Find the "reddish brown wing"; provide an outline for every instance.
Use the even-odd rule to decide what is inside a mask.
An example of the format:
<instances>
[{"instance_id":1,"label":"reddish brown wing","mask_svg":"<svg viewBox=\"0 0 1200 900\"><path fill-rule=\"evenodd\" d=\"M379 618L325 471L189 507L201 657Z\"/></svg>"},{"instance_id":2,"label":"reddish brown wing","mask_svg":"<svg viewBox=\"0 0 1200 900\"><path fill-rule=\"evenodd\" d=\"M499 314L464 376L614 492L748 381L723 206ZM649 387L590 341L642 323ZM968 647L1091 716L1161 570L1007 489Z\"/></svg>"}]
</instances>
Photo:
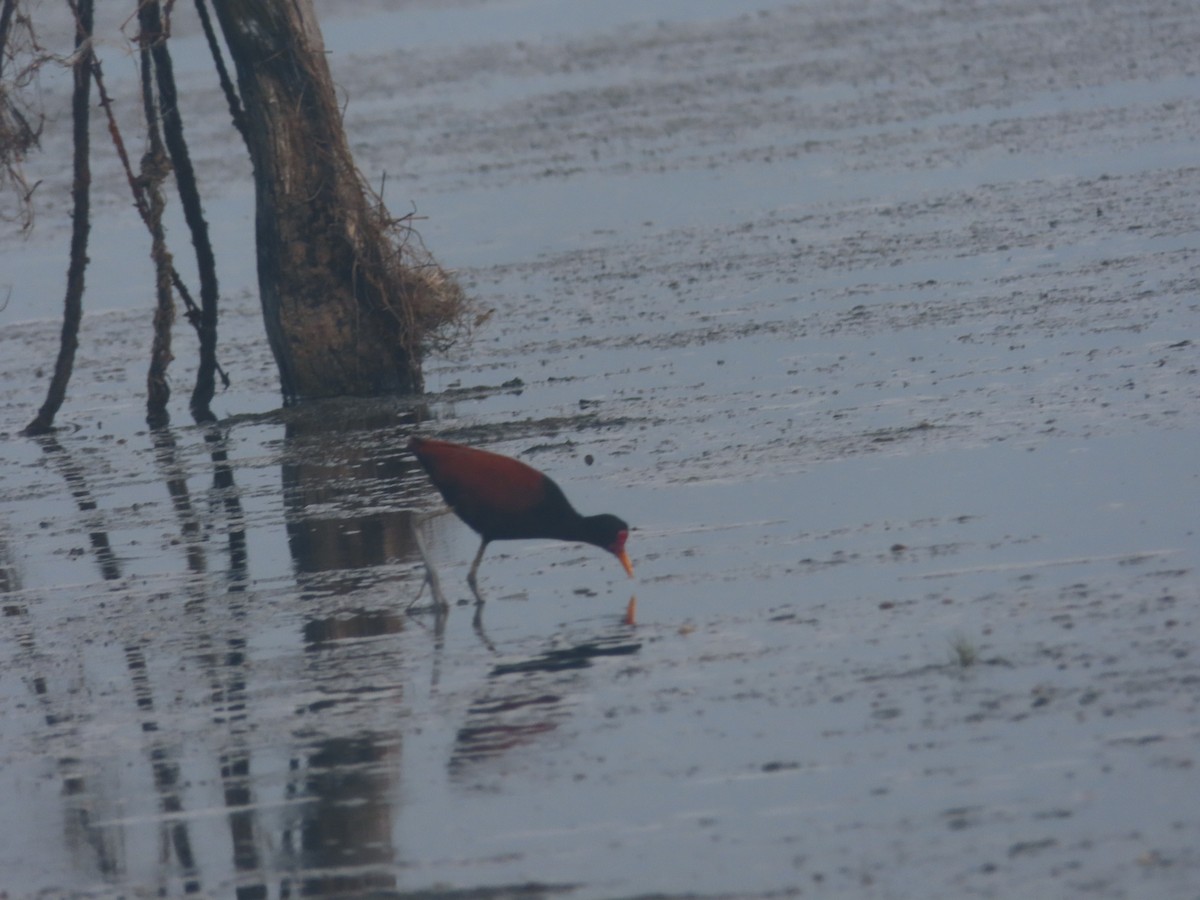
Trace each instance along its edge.
<instances>
[{"instance_id":1,"label":"reddish brown wing","mask_svg":"<svg viewBox=\"0 0 1200 900\"><path fill-rule=\"evenodd\" d=\"M448 503L468 519L472 512L517 514L530 509L542 501L545 489L545 477L537 470L517 460L493 453L449 442L423 438L414 438L411 447L433 482Z\"/></svg>"}]
</instances>

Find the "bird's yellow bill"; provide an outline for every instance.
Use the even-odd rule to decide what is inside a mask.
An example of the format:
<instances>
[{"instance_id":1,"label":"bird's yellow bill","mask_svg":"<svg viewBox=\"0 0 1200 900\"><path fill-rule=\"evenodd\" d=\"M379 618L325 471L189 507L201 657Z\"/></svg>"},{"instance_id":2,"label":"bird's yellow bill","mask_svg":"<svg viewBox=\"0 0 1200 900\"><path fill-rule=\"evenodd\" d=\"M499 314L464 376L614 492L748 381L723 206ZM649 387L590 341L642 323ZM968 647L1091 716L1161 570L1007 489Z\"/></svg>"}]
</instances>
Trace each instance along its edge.
<instances>
[{"instance_id":1,"label":"bird's yellow bill","mask_svg":"<svg viewBox=\"0 0 1200 900\"><path fill-rule=\"evenodd\" d=\"M634 572L632 564L625 549L622 547L618 553L616 554L618 559L629 576L630 577L634 577Z\"/></svg>"}]
</instances>

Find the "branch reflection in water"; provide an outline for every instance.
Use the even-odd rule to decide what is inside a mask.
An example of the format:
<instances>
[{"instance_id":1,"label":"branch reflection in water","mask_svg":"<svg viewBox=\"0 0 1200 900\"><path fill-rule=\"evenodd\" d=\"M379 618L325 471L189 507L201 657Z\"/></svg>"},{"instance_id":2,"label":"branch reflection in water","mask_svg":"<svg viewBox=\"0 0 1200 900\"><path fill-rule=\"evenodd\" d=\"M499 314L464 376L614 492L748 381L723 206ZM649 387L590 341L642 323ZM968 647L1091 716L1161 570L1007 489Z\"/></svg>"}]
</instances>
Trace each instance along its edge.
<instances>
[{"instance_id":1,"label":"branch reflection in water","mask_svg":"<svg viewBox=\"0 0 1200 900\"><path fill-rule=\"evenodd\" d=\"M51 878L78 891L156 888L165 895L332 896L398 889L406 870L404 802L443 774L434 792L464 789L486 760L528 751L569 721L582 676L604 657L636 654L632 628L613 621L558 637L526 659L496 651L481 630L447 631L446 618L407 614L423 572L410 527L414 509L428 507L430 489L403 448L410 427L391 403L365 403L238 418L212 428L162 429L141 433L142 444L97 443L90 435L66 432L37 439L51 477L22 514L41 522L51 553L67 552L71 567L47 594L23 585L17 565L4 565L11 666L20 666L37 717L24 717L20 739L39 748L7 782L17 803L36 804L51 796L62 832L38 834L39 851L24 862L29 886ZM454 664L452 689L438 683L448 659Z\"/></svg>"}]
</instances>

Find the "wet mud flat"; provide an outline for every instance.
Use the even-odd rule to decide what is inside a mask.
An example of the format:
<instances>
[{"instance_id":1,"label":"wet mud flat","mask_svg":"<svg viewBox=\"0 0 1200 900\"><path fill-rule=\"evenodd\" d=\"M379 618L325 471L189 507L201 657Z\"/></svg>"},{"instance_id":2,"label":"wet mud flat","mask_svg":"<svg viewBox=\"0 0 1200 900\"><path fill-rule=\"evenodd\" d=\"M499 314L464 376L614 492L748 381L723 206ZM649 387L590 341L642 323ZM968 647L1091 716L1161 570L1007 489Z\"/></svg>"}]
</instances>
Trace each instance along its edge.
<instances>
[{"instance_id":1,"label":"wet mud flat","mask_svg":"<svg viewBox=\"0 0 1200 900\"><path fill-rule=\"evenodd\" d=\"M13 297L0 322L0 585L6 624L0 655L0 888L11 896L876 897L1194 897L1200 874L1195 786L1200 736L1197 588L1200 418L1197 20L1187 4L741 4L583 5L542 2L342 6L326 11L326 34L356 154L395 208L412 198L426 242L494 313L468 348L428 365L429 397L279 408L253 292L250 209L203 69L192 72L201 173L232 186L214 200L226 265L222 360L236 381L213 407L225 418L213 432L183 424L152 434L141 425L140 390L149 320L104 249L136 231L104 230L90 285L97 296L60 434L41 444L17 435L37 407L57 331L30 297L61 294L61 273L41 265L62 241L48 214L27 244L1 246ZM411 522L436 499L403 447L414 427L519 456L552 473L584 511L615 511L633 523L634 583L602 554L559 544L496 545L480 573L489 601L477 629L467 606L442 621L406 612L422 582ZM450 516L423 525L447 590L462 598L475 538ZM110 185L101 204L119 222L120 192ZM635 627L620 621L631 594L641 611Z\"/></svg>"}]
</instances>

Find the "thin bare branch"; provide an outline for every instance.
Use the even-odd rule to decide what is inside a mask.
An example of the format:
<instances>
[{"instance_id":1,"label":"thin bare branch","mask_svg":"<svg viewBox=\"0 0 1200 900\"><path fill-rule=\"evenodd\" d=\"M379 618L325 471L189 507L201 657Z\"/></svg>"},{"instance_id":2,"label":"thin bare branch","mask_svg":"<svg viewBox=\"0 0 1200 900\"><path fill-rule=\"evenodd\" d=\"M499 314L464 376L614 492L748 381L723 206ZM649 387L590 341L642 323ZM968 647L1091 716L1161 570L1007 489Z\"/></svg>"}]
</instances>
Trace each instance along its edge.
<instances>
[{"instance_id":1,"label":"thin bare branch","mask_svg":"<svg viewBox=\"0 0 1200 900\"><path fill-rule=\"evenodd\" d=\"M76 16L76 35L73 78L72 113L74 146L73 169L73 200L72 237L59 352L46 399L35 418L23 432L28 435L46 434L53 429L53 422L65 398L77 348L86 270L88 262L87 252L90 228L90 174L89 108L91 77L90 69L94 59L91 44L94 20L92 0L67 0Z\"/></svg>"}]
</instances>

